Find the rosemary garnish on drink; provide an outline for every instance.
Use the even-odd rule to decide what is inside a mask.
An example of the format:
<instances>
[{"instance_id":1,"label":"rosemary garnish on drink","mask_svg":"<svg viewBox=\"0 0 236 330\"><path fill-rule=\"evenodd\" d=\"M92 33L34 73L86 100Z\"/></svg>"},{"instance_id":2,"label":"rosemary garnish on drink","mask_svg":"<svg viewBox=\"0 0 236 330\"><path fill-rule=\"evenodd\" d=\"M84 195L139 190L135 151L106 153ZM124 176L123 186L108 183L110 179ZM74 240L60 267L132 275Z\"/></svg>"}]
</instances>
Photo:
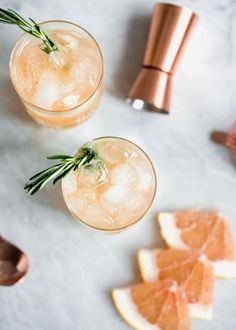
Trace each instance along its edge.
<instances>
[{"instance_id":1,"label":"rosemary garnish on drink","mask_svg":"<svg viewBox=\"0 0 236 330\"><path fill-rule=\"evenodd\" d=\"M16 25L20 28L25 32L30 34L42 40L44 44L44 45L41 49L48 54L49 54L54 51L58 50L58 48L55 44L47 35L42 29L33 19L29 18L31 22L27 22L26 20L13 10L11 9L6 10L1 8L0 9L0 23L2 23Z\"/></svg>"},{"instance_id":2,"label":"rosemary garnish on drink","mask_svg":"<svg viewBox=\"0 0 236 330\"><path fill-rule=\"evenodd\" d=\"M79 149L75 156L65 155L58 155L48 156L47 159L54 160L60 160L60 163L54 165L38 173L29 179L29 182L25 185L24 189L26 189L28 194L32 195L43 188L49 182L53 181L53 185L64 177L72 170L76 170L82 167L93 170L97 170L101 169L104 165L103 161L101 159L96 152L92 149L92 143L86 143Z\"/></svg>"}]
</instances>

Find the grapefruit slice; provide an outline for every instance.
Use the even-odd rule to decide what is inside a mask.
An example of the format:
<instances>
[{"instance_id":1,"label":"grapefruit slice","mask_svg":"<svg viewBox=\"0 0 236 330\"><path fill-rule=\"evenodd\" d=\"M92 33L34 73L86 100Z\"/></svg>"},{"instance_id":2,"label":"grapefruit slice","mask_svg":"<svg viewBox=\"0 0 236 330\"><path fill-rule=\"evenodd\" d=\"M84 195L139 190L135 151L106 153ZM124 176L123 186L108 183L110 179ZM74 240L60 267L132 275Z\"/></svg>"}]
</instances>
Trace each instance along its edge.
<instances>
[{"instance_id":1,"label":"grapefruit slice","mask_svg":"<svg viewBox=\"0 0 236 330\"><path fill-rule=\"evenodd\" d=\"M161 234L169 247L180 249L198 249L207 256L208 259L212 261L215 276L226 278L236 278L236 263L234 259L234 254L233 239L229 225L223 216L214 211L204 211L188 210L186 211L181 211L174 213L160 213L158 216L159 223L161 228Z\"/></svg>"},{"instance_id":2,"label":"grapefruit slice","mask_svg":"<svg viewBox=\"0 0 236 330\"><path fill-rule=\"evenodd\" d=\"M153 282L159 280L170 279L174 281L185 290L189 306L190 316L203 319L212 319L212 300L214 276L213 275L213 268L211 263L204 255L200 255L198 250L156 249L152 250L142 249L138 253L138 262L142 278L145 282Z\"/></svg>"},{"instance_id":3,"label":"grapefruit slice","mask_svg":"<svg viewBox=\"0 0 236 330\"><path fill-rule=\"evenodd\" d=\"M141 283L125 288L112 290L112 299L119 313L128 324L135 329L140 330L189 330L190 328L188 305L185 293L181 288L177 286L176 282L168 280L152 283Z\"/></svg>"}]
</instances>

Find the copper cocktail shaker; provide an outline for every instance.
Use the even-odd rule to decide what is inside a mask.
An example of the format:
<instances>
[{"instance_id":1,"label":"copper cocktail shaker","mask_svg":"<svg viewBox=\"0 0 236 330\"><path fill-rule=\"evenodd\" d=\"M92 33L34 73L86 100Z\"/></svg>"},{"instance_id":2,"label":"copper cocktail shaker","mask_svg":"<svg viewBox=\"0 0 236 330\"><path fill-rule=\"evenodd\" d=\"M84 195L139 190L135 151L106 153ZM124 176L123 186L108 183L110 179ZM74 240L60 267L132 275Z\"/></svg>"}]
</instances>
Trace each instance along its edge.
<instances>
[{"instance_id":1,"label":"copper cocktail shaker","mask_svg":"<svg viewBox=\"0 0 236 330\"><path fill-rule=\"evenodd\" d=\"M138 76L128 94L128 102L136 109L144 109L164 113L169 113L170 100L172 85L172 77L175 72L176 66L180 59L187 41L198 17L190 9L170 4L160 3L155 5L148 37L142 68Z\"/></svg>"}]
</instances>

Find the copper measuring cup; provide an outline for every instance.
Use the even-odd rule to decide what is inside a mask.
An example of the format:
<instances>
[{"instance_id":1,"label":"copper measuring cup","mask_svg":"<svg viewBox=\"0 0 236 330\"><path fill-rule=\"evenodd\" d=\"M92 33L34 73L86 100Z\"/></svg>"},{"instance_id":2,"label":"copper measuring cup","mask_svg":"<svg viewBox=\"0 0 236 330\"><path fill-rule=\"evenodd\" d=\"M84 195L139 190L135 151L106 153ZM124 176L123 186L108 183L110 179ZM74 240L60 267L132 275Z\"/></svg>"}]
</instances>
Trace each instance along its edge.
<instances>
[{"instance_id":1,"label":"copper measuring cup","mask_svg":"<svg viewBox=\"0 0 236 330\"><path fill-rule=\"evenodd\" d=\"M155 5L153 13L142 66L140 71L128 94L127 100L134 108L139 110L144 109L166 114L169 113L172 85L172 79L192 31L197 21L197 15L191 9L167 3L159 3Z\"/></svg>"}]
</instances>

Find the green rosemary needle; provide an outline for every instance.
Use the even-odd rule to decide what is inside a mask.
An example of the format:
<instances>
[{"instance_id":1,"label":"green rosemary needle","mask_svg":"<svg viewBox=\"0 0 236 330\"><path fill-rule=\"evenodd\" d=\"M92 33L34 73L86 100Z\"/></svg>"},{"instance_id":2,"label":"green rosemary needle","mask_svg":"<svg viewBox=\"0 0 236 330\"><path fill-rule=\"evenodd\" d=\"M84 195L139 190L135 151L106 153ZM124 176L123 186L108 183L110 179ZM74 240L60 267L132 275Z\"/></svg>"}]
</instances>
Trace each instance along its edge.
<instances>
[{"instance_id":1,"label":"green rosemary needle","mask_svg":"<svg viewBox=\"0 0 236 330\"><path fill-rule=\"evenodd\" d=\"M29 179L24 188L27 190L27 194L31 194L32 195L43 188L46 184L52 181L54 185L58 180L60 180L64 177L72 170L76 170L81 167L93 169L99 169L104 165L101 159L98 155L93 149L91 143L86 143L78 151L75 156L65 155L56 155L48 156L47 159L54 160L60 160L60 162L38 173Z\"/></svg>"},{"instance_id":2,"label":"green rosemary needle","mask_svg":"<svg viewBox=\"0 0 236 330\"><path fill-rule=\"evenodd\" d=\"M0 8L0 23L2 23L16 25L20 28L25 32L30 34L42 40L44 44L45 45L41 49L48 54L49 54L54 51L58 50L58 48L55 44L47 35L42 29L33 19L29 18L30 22L27 21L17 13L14 10L10 9L7 10Z\"/></svg>"}]
</instances>

